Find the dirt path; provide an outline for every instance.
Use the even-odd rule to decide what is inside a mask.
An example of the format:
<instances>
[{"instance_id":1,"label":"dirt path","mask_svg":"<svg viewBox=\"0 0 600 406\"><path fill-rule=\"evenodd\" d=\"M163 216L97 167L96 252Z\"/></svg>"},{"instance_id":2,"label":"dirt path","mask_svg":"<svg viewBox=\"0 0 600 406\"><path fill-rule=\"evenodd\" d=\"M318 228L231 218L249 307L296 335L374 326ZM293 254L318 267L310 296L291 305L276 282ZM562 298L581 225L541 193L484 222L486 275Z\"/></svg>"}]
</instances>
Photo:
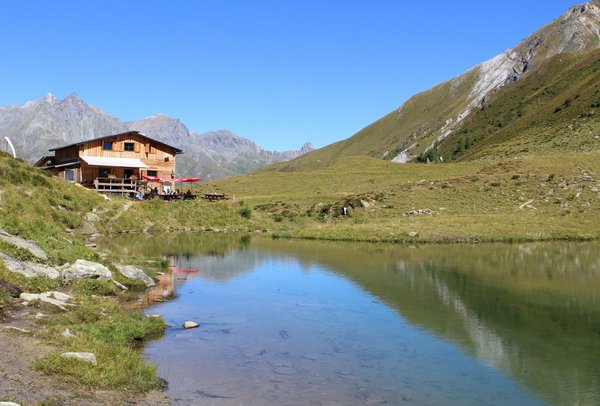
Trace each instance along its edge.
<instances>
[{"instance_id":1,"label":"dirt path","mask_svg":"<svg viewBox=\"0 0 600 406\"><path fill-rule=\"evenodd\" d=\"M33 369L33 363L53 349L37 338L35 332L41 328L29 321L28 316L30 309L17 305L8 317L0 320L0 401L12 401L22 405L38 405L59 406L76 405L87 406L140 405L156 406L171 405L169 399L161 392L154 391L146 394L133 394L117 390L98 390L79 383L75 379L56 375L46 375ZM12 326L30 331L30 333L24 333L7 327Z\"/></svg>"},{"instance_id":2,"label":"dirt path","mask_svg":"<svg viewBox=\"0 0 600 406\"><path fill-rule=\"evenodd\" d=\"M132 206L134 202L132 201L127 201L123 206L107 223L107 228L111 228L114 223Z\"/></svg>"}]
</instances>

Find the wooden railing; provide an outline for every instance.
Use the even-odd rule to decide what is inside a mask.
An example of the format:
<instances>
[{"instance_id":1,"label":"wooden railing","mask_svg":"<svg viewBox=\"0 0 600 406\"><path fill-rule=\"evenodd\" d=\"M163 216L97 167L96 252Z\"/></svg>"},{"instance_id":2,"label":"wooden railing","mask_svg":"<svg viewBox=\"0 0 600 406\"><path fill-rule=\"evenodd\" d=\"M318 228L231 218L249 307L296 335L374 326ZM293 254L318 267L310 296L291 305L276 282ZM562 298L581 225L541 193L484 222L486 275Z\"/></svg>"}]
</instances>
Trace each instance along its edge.
<instances>
[{"instance_id":1,"label":"wooden railing","mask_svg":"<svg viewBox=\"0 0 600 406\"><path fill-rule=\"evenodd\" d=\"M133 179L115 178L110 177L106 178L97 178L93 183L94 189L100 193L119 193L123 194L128 193L135 192L137 187L138 182L137 179Z\"/></svg>"}]
</instances>

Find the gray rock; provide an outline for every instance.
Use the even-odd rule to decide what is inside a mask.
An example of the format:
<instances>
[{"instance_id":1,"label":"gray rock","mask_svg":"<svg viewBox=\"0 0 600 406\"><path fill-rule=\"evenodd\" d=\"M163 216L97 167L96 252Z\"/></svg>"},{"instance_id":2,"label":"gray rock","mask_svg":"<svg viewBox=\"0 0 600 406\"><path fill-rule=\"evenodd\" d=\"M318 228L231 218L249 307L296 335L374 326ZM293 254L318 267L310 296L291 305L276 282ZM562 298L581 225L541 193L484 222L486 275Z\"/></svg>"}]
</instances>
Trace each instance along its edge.
<instances>
[{"instance_id":1,"label":"gray rock","mask_svg":"<svg viewBox=\"0 0 600 406\"><path fill-rule=\"evenodd\" d=\"M75 264L67 266L62 273L62 278L66 281L71 281L75 279L97 279L107 281L112 279L112 273L107 267L101 264L81 259L78 259Z\"/></svg>"},{"instance_id":2,"label":"gray rock","mask_svg":"<svg viewBox=\"0 0 600 406\"><path fill-rule=\"evenodd\" d=\"M96 214L92 212L88 212L85 216L85 220L92 223L99 222L101 221L101 217Z\"/></svg>"},{"instance_id":3,"label":"gray rock","mask_svg":"<svg viewBox=\"0 0 600 406\"><path fill-rule=\"evenodd\" d=\"M113 279L113 283L119 288L124 291L126 291L129 289L126 286L117 281Z\"/></svg>"},{"instance_id":4,"label":"gray rock","mask_svg":"<svg viewBox=\"0 0 600 406\"><path fill-rule=\"evenodd\" d=\"M78 359L79 360L90 363L94 365L97 365L97 360L95 356L95 354L87 352L66 352L61 354L61 357L66 358Z\"/></svg>"},{"instance_id":5,"label":"gray rock","mask_svg":"<svg viewBox=\"0 0 600 406\"><path fill-rule=\"evenodd\" d=\"M5 330L10 330L19 332L25 334L30 334L31 332L30 330L17 327L13 326L3 326L2 328Z\"/></svg>"},{"instance_id":6,"label":"gray rock","mask_svg":"<svg viewBox=\"0 0 600 406\"><path fill-rule=\"evenodd\" d=\"M14 236L4 231L0 230L0 240L14 246L25 250L35 257L43 261L47 261L47 255L38 245L34 243L17 236Z\"/></svg>"},{"instance_id":7,"label":"gray rock","mask_svg":"<svg viewBox=\"0 0 600 406\"><path fill-rule=\"evenodd\" d=\"M28 303L32 301L38 300L45 303L51 304L58 307L62 310L67 310L67 306L74 306L74 304L68 302L72 300L71 296L61 292L53 291L43 293L39 294L27 293L22 293L19 298Z\"/></svg>"},{"instance_id":8,"label":"gray rock","mask_svg":"<svg viewBox=\"0 0 600 406\"><path fill-rule=\"evenodd\" d=\"M31 262L23 262L2 253L0 253L0 259L4 260L5 265L9 271L21 274L28 278L43 276L53 279L58 279L60 276L60 272L56 269L48 265Z\"/></svg>"},{"instance_id":9,"label":"gray rock","mask_svg":"<svg viewBox=\"0 0 600 406\"><path fill-rule=\"evenodd\" d=\"M115 266L120 273L127 278L136 280L140 280L144 282L147 287L152 287L156 285L156 284L144 271L137 267L131 265L117 264Z\"/></svg>"},{"instance_id":10,"label":"gray rock","mask_svg":"<svg viewBox=\"0 0 600 406\"><path fill-rule=\"evenodd\" d=\"M21 406L20 404L8 401L0 401L0 406Z\"/></svg>"},{"instance_id":11,"label":"gray rock","mask_svg":"<svg viewBox=\"0 0 600 406\"><path fill-rule=\"evenodd\" d=\"M64 338L70 338L75 337L75 335L71 333L69 329L65 329L61 334Z\"/></svg>"}]
</instances>

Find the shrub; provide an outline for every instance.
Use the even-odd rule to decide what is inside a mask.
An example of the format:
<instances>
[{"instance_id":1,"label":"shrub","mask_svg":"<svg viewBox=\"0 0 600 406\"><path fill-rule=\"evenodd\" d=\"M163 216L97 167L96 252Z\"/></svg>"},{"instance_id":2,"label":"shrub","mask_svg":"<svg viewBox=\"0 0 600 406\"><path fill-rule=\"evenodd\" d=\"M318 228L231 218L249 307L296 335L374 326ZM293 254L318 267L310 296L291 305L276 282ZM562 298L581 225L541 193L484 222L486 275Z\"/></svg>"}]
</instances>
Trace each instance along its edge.
<instances>
[{"instance_id":1,"label":"shrub","mask_svg":"<svg viewBox=\"0 0 600 406\"><path fill-rule=\"evenodd\" d=\"M243 206L239 211L239 213L243 218L250 219L252 215L252 211L250 207L248 206Z\"/></svg>"}]
</instances>

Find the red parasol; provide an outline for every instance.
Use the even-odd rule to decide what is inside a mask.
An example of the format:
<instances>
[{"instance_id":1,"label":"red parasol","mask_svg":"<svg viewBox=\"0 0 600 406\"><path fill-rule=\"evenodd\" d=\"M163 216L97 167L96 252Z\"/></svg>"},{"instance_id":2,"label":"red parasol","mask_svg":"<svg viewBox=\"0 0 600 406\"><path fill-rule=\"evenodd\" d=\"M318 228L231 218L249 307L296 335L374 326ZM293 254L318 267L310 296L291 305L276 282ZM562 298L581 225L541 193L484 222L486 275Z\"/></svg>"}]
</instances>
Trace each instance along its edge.
<instances>
[{"instance_id":1,"label":"red parasol","mask_svg":"<svg viewBox=\"0 0 600 406\"><path fill-rule=\"evenodd\" d=\"M162 181L159 177L155 176L152 176L142 175L142 178L146 180L148 180L160 182Z\"/></svg>"},{"instance_id":2,"label":"red parasol","mask_svg":"<svg viewBox=\"0 0 600 406\"><path fill-rule=\"evenodd\" d=\"M203 180L202 178L190 177L191 178L180 177L178 178L173 179L175 183L176 182L195 182Z\"/></svg>"}]
</instances>

